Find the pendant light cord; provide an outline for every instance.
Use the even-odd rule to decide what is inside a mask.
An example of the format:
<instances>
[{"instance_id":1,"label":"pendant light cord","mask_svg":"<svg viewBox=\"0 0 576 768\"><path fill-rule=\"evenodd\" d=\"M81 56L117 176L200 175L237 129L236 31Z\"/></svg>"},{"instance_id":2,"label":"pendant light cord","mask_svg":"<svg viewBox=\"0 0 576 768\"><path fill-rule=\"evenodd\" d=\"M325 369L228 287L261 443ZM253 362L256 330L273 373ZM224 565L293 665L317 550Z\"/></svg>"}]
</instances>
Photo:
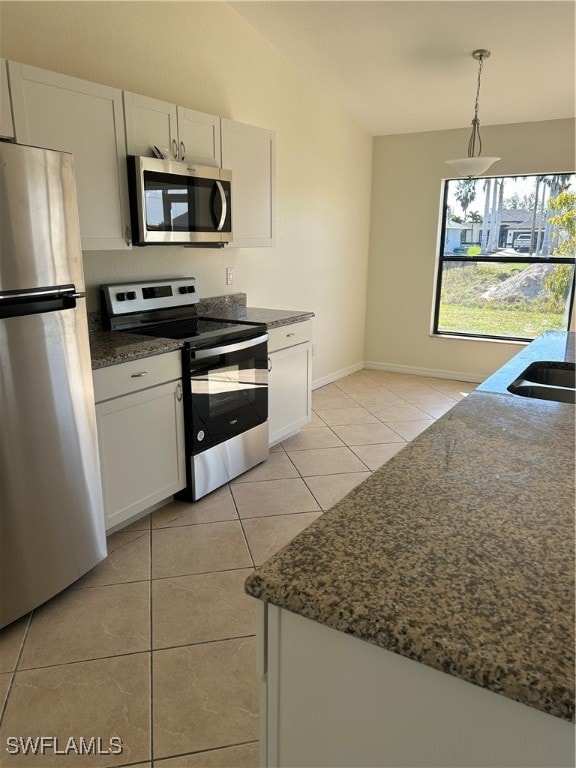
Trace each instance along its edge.
<instances>
[{"instance_id":1,"label":"pendant light cord","mask_svg":"<svg viewBox=\"0 0 576 768\"><path fill-rule=\"evenodd\" d=\"M480 156L482 147L482 143L479 129L480 125L478 116L479 108L479 101L481 78L484 57L481 53L478 57L479 65L477 81L477 90L476 95L474 117L472 121L472 131L468 146L468 157L476 157L476 141L478 144L478 156Z\"/></svg>"}]
</instances>

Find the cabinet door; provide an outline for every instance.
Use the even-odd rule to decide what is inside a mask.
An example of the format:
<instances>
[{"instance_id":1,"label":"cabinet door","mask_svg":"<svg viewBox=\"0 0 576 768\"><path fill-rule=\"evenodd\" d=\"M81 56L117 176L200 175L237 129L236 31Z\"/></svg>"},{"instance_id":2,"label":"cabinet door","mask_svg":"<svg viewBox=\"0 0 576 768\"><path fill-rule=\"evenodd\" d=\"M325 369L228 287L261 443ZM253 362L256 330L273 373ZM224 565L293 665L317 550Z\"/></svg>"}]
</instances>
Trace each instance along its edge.
<instances>
[{"instance_id":1,"label":"cabinet door","mask_svg":"<svg viewBox=\"0 0 576 768\"><path fill-rule=\"evenodd\" d=\"M180 159L208 166L220 167L221 151L220 117L209 114L178 106L177 110L178 118L179 143Z\"/></svg>"},{"instance_id":2,"label":"cabinet door","mask_svg":"<svg viewBox=\"0 0 576 768\"><path fill-rule=\"evenodd\" d=\"M7 63L4 59L0 59L0 136L7 138L14 138L14 128L13 124L8 81L7 67Z\"/></svg>"},{"instance_id":3,"label":"cabinet door","mask_svg":"<svg viewBox=\"0 0 576 768\"><path fill-rule=\"evenodd\" d=\"M121 90L116 89L9 61L9 70L16 140L21 143L73 153L77 188L82 248L89 250L122 249L129 245L129 228L125 140Z\"/></svg>"},{"instance_id":4,"label":"cabinet door","mask_svg":"<svg viewBox=\"0 0 576 768\"><path fill-rule=\"evenodd\" d=\"M97 404L96 408L103 491L107 529L115 527L185 487L185 469L183 425L182 391L180 382L170 382L159 386Z\"/></svg>"},{"instance_id":5,"label":"cabinet door","mask_svg":"<svg viewBox=\"0 0 576 768\"><path fill-rule=\"evenodd\" d=\"M269 417L270 445L274 444L296 433L311 418L311 343L303 343L274 352L269 353Z\"/></svg>"},{"instance_id":6,"label":"cabinet door","mask_svg":"<svg viewBox=\"0 0 576 768\"><path fill-rule=\"evenodd\" d=\"M233 247L275 246L275 135L272 131L239 123L223 118L221 121L222 167L233 171L232 209Z\"/></svg>"},{"instance_id":7,"label":"cabinet door","mask_svg":"<svg viewBox=\"0 0 576 768\"><path fill-rule=\"evenodd\" d=\"M124 103L124 113L126 125L126 139L128 155L154 156L150 148L155 145L163 151L167 150L171 157L175 157L178 149L177 111L176 106L170 103L125 91L123 95Z\"/></svg>"}]
</instances>

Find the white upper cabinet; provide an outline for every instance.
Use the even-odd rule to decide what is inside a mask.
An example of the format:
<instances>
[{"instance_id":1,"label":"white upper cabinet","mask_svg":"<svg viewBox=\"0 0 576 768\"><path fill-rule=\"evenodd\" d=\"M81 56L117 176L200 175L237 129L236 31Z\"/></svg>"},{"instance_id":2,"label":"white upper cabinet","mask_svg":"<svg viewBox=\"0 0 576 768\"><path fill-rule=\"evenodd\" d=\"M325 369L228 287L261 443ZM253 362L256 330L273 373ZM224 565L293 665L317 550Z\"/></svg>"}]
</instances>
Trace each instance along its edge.
<instances>
[{"instance_id":1,"label":"white upper cabinet","mask_svg":"<svg viewBox=\"0 0 576 768\"><path fill-rule=\"evenodd\" d=\"M4 59L0 59L0 136L6 138L14 138L14 130L10 100L7 69L7 63Z\"/></svg>"},{"instance_id":2,"label":"white upper cabinet","mask_svg":"<svg viewBox=\"0 0 576 768\"><path fill-rule=\"evenodd\" d=\"M232 206L233 247L275 246L275 135L273 131L241 123L141 95L15 62L0 60L0 135L24 144L70 152L74 157L82 246L83 250L120 250L131 246L126 154L152 156L151 147L156 146L173 158L197 164L232 170Z\"/></svg>"},{"instance_id":3,"label":"white upper cabinet","mask_svg":"<svg viewBox=\"0 0 576 768\"><path fill-rule=\"evenodd\" d=\"M130 242L125 139L121 90L13 62L8 62L16 141L20 143L73 153L74 159L82 245L83 250L125 249Z\"/></svg>"},{"instance_id":4,"label":"white upper cabinet","mask_svg":"<svg viewBox=\"0 0 576 768\"><path fill-rule=\"evenodd\" d=\"M207 166L220 167L221 161L221 119L217 116L177 106L180 156L185 155L183 159Z\"/></svg>"},{"instance_id":5,"label":"white upper cabinet","mask_svg":"<svg viewBox=\"0 0 576 768\"><path fill-rule=\"evenodd\" d=\"M204 113L138 94L124 91L124 109L126 125L126 134L128 154L135 155L152 156L151 147L156 146L172 158L215 167L220 167L220 117Z\"/></svg>"},{"instance_id":6,"label":"white upper cabinet","mask_svg":"<svg viewBox=\"0 0 576 768\"><path fill-rule=\"evenodd\" d=\"M230 247L275 246L275 132L221 118L222 167L232 171L232 226L234 239Z\"/></svg>"}]
</instances>

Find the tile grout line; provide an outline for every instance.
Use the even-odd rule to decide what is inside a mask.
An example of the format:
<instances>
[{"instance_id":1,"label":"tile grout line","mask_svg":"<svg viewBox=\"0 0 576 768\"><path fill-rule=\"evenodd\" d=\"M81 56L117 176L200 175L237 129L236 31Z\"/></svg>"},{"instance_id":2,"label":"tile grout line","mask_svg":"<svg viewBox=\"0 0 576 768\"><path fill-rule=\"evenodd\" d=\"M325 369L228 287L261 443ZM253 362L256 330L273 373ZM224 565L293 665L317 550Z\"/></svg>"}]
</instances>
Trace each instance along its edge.
<instances>
[{"instance_id":1,"label":"tile grout line","mask_svg":"<svg viewBox=\"0 0 576 768\"><path fill-rule=\"evenodd\" d=\"M230 482L229 481L228 487L236 513L244 541L246 547L252 564L252 569L255 570L256 566L254 559L248 540L241 517L239 513L238 506L232 490Z\"/></svg>"},{"instance_id":2,"label":"tile grout line","mask_svg":"<svg viewBox=\"0 0 576 768\"><path fill-rule=\"evenodd\" d=\"M7 708L10 695L15 682L16 673L19 671L19 666L25 643L28 635L35 610L33 609L30 613L28 619L22 638L14 667L14 668L11 672L11 678L0 713L0 726L2 722Z\"/></svg>"},{"instance_id":3,"label":"tile grout line","mask_svg":"<svg viewBox=\"0 0 576 768\"><path fill-rule=\"evenodd\" d=\"M125 582L114 582L110 584L93 585L89 584L76 589L95 589L108 586L121 586L129 584L144 583L148 580L149 608L149 649L145 649L145 643L143 643L143 650L124 653L113 653L108 656L70 661L63 664L51 664L41 667L31 667L30 671L37 669L51 669L76 664L115 658L122 656L135 656L144 653L149 653L149 692L144 694L149 696L149 736L148 740L149 758L121 764L124 766L136 766L143 762L151 768L160 768L164 765L164 761L176 757L188 755L199 755L246 744L258 744L254 739L234 745L224 745L210 749L200 749L168 756L155 758L154 753L154 658L156 650L160 651L209 645L215 643L244 639L253 638L254 634L200 641L154 649L154 594L153 553L153 542L152 535L155 530L162 530L217 523L238 521L252 565L241 568L226 568L222 570L209 570L196 573L161 576L156 580L167 580L218 573L230 573L234 571L244 570L253 572L257 569L249 542L244 527L244 520L284 516L283 514L260 516L253 518L241 518L232 489L232 484L228 482L228 488L237 517L229 521L212 520L204 522L194 522L183 525L169 525L153 529L151 515L149 520L147 529L138 529L132 532L138 535L132 540L121 545L116 549L121 549L138 540L148 532L149 542L148 552L149 556L148 577ZM15 684L16 673L28 671L21 669L22 658L36 612L32 611L29 616L22 638L0 713L0 723L5 716L11 694ZM307 482L316 477L352 474L347 472L333 472L328 475L311 476L304 476L296 466L284 445L280 443L276 452L287 457L296 474L294 479L299 478L303 483L318 506L320 514L326 512ZM326 428L339 440L341 444L353 453L371 476L374 471L356 453L354 448L360 448L364 446L351 446L335 432L334 428L322 420L312 408L312 413L320 422L319 426ZM392 394L408 405L421 411L420 405L406 400L400 393L389 390L384 386L378 385L378 390ZM371 413L367 408L356 401L355 396L362 395L362 392L348 393L341 389L336 385L337 389L355 403L355 406ZM450 409L457 404L458 400L449 393L436 390L428 384L430 391L450 400ZM397 433L402 440L402 443L392 443L403 447L411 442L413 438L407 439ZM434 422L437 417L430 416L423 411L423 420L428 419ZM304 513L292 512L291 515L308 514ZM266 479L253 482L266 483ZM380 442L366 445L382 445ZM377 417L379 423L387 424ZM389 427L395 433L394 427ZM416 381L418 376L412 377ZM327 509L332 508L333 504Z\"/></svg>"},{"instance_id":4,"label":"tile grout line","mask_svg":"<svg viewBox=\"0 0 576 768\"><path fill-rule=\"evenodd\" d=\"M236 742L238 743L224 745L210 749L195 750L191 752L185 752L167 756L157 759L157 768L161 768L163 761L170 760L181 757L186 757L190 755L199 755L212 753L236 747L248 746L253 744L256 745L260 743L256 740L249 740L251 741ZM117 768L124 768L124 766L120 766Z\"/></svg>"},{"instance_id":5,"label":"tile grout line","mask_svg":"<svg viewBox=\"0 0 576 768\"><path fill-rule=\"evenodd\" d=\"M300 477L316 502L322 515L328 510L324 508L307 481L306 477L315 477L313 476L305 476L299 471L297 467L293 464ZM326 428L330 429L337 438L341 440L345 447L347 447L358 459L366 468L371 475L372 471L366 464L353 450L350 446L335 433L331 426L327 424L320 419ZM313 407L310 412L320 418ZM333 504L327 509L330 509L335 505ZM337 473L340 474L350 474L348 473ZM285 451L287 455L289 454Z\"/></svg>"}]
</instances>

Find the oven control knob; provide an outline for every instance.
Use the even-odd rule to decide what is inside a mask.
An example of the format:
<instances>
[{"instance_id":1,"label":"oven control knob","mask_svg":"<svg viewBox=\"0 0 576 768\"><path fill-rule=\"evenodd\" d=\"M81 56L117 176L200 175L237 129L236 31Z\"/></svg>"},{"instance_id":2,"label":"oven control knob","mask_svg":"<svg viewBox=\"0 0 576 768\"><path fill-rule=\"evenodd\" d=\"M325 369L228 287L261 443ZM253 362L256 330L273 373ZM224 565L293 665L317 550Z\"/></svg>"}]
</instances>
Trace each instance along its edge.
<instances>
[{"instance_id":1,"label":"oven control knob","mask_svg":"<svg viewBox=\"0 0 576 768\"><path fill-rule=\"evenodd\" d=\"M126 299L129 300L135 300L136 298L136 292L132 291L130 291L126 293Z\"/></svg>"},{"instance_id":2,"label":"oven control knob","mask_svg":"<svg viewBox=\"0 0 576 768\"><path fill-rule=\"evenodd\" d=\"M203 441L205 436L205 432L202 430L200 430L197 434L197 440L199 441Z\"/></svg>"},{"instance_id":3,"label":"oven control knob","mask_svg":"<svg viewBox=\"0 0 576 768\"><path fill-rule=\"evenodd\" d=\"M195 286L191 285L188 285L186 289L188 293L195 293Z\"/></svg>"},{"instance_id":4,"label":"oven control knob","mask_svg":"<svg viewBox=\"0 0 576 768\"><path fill-rule=\"evenodd\" d=\"M126 293L122 292L120 292L116 294L116 299L119 301L125 301L126 299Z\"/></svg>"},{"instance_id":5,"label":"oven control knob","mask_svg":"<svg viewBox=\"0 0 576 768\"><path fill-rule=\"evenodd\" d=\"M179 289L179 293L182 294L186 294L187 292L187 287L185 286L180 286Z\"/></svg>"}]
</instances>

